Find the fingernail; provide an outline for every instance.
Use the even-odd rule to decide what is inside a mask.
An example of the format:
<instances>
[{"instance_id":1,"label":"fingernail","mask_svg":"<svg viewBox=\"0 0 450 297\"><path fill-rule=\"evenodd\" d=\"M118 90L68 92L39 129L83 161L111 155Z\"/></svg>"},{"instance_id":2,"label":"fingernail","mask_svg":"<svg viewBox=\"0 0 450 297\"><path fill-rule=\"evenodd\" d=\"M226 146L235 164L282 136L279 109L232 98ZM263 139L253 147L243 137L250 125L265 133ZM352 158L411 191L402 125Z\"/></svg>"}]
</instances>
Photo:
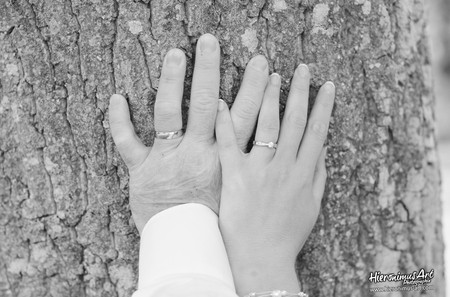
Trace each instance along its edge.
<instances>
[{"instance_id":1,"label":"fingernail","mask_svg":"<svg viewBox=\"0 0 450 297\"><path fill-rule=\"evenodd\" d=\"M281 79L279 74L275 73L273 73L270 77L270 83L273 85L279 86L281 83Z\"/></svg>"},{"instance_id":2,"label":"fingernail","mask_svg":"<svg viewBox=\"0 0 450 297\"><path fill-rule=\"evenodd\" d=\"M327 93L333 93L335 89L335 86L333 82L329 81L325 83L324 88Z\"/></svg>"},{"instance_id":3,"label":"fingernail","mask_svg":"<svg viewBox=\"0 0 450 297\"><path fill-rule=\"evenodd\" d=\"M219 99L218 105L218 109L219 111L223 111L225 109L226 105L227 104L223 101L225 100Z\"/></svg>"},{"instance_id":4,"label":"fingernail","mask_svg":"<svg viewBox=\"0 0 450 297\"><path fill-rule=\"evenodd\" d=\"M204 34L200 39L200 51L203 53L211 53L215 51L217 47L217 41L215 37L210 34Z\"/></svg>"},{"instance_id":5,"label":"fingernail","mask_svg":"<svg viewBox=\"0 0 450 297\"><path fill-rule=\"evenodd\" d=\"M115 105L121 103L122 99L122 96L118 94L113 94L110 99L110 103L111 105Z\"/></svg>"},{"instance_id":6,"label":"fingernail","mask_svg":"<svg viewBox=\"0 0 450 297\"><path fill-rule=\"evenodd\" d=\"M183 60L184 53L180 50L174 49L176 50L171 50L166 56L166 61L165 63L169 66L180 66Z\"/></svg>"},{"instance_id":7,"label":"fingernail","mask_svg":"<svg viewBox=\"0 0 450 297\"><path fill-rule=\"evenodd\" d=\"M266 58L262 56L257 56L251 60L251 65L256 68L262 71L266 70L268 68L268 64Z\"/></svg>"},{"instance_id":8,"label":"fingernail","mask_svg":"<svg viewBox=\"0 0 450 297\"><path fill-rule=\"evenodd\" d=\"M309 69L307 65L306 64L302 64L298 66L298 72L300 77L304 78L308 76L309 74Z\"/></svg>"}]
</instances>

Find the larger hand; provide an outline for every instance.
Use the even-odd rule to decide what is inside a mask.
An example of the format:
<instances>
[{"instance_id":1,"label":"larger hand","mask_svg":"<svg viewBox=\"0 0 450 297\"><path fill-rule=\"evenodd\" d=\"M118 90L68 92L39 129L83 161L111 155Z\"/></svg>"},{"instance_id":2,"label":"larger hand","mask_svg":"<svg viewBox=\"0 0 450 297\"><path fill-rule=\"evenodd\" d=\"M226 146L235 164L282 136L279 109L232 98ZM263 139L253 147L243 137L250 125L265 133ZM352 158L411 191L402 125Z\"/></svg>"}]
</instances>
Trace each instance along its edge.
<instances>
[{"instance_id":1,"label":"larger hand","mask_svg":"<svg viewBox=\"0 0 450 297\"><path fill-rule=\"evenodd\" d=\"M214 36L206 34L199 39L196 51L196 59L193 77L189 114L186 134L182 137L170 140L155 139L153 148L145 147L136 135L130 119L127 101L121 95L112 95L110 103L110 120L111 132L119 151L129 170L130 176L130 204L134 220L140 233L146 222L155 214L171 206L192 202L202 203L218 213L221 179L217 148L214 136L214 127L217 109L220 77L219 71L220 61L220 50L218 42ZM181 105L186 65L185 55L181 50L173 49L165 57L156 99L154 121L156 131L166 132L180 130L182 126ZM267 61L260 55L251 60L246 70L243 82L231 114L240 148L244 148L254 128L268 75Z\"/></svg>"}]
</instances>

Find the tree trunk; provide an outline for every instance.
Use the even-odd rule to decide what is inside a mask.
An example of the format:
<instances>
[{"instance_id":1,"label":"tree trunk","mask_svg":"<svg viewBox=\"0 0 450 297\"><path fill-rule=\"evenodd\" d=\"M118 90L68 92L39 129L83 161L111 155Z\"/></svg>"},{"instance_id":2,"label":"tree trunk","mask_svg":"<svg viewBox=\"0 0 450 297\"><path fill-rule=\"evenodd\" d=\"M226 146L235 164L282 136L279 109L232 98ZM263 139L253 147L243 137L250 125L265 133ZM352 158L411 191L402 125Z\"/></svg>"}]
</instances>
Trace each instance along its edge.
<instances>
[{"instance_id":1,"label":"tree trunk","mask_svg":"<svg viewBox=\"0 0 450 297\"><path fill-rule=\"evenodd\" d=\"M450 47L450 30L448 29L450 26L450 0L439 0L432 4L434 4L440 12L442 20L438 29L441 34L440 42L442 43L443 47L443 56L442 67L446 74L446 75L450 76L450 51L448 50Z\"/></svg>"},{"instance_id":2,"label":"tree trunk","mask_svg":"<svg viewBox=\"0 0 450 297\"><path fill-rule=\"evenodd\" d=\"M262 52L268 59L271 71L283 76L282 110L286 99L290 78L299 62L308 64L312 73L312 99L325 80L333 80L337 87L337 99L328 140L328 183L321 214L314 231L298 259L298 275L304 290L312 296L374 296L368 290L375 285L367 281L371 272L392 273L434 269L433 291L396 292L381 296L445 296L439 175L434 126L434 99L430 86L430 63L425 32L426 18L424 0L373 1L369 0L269 0L214 1L196 0L127 1L35 0L2 0L0 4L0 237L0 296L129 296L136 287L139 238L130 215L128 204L128 173L112 142L107 119L109 96L116 92L124 94L129 100L136 129L146 144L151 145L153 134L153 108L163 56L172 47L184 49L188 57L187 92L190 88L195 44L201 34L209 32L217 36L222 46L221 88L220 96L230 103L234 100L246 64L252 56ZM188 108L188 91L183 110Z\"/></svg>"}]
</instances>

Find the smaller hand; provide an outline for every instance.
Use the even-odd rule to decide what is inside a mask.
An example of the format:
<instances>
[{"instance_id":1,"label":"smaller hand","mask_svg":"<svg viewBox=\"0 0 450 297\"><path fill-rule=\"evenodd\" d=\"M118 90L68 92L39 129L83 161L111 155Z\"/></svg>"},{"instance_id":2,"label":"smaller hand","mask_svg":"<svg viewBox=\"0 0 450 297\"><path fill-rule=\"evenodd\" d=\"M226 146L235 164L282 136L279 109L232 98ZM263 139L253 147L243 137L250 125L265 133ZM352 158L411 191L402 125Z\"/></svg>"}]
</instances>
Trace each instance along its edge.
<instances>
[{"instance_id":1,"label":"smaller hand","mask_svg":"<svg viewBox=\"0 0 450 297\"><path fill-rule=\"evenodd\" d=\"M237 289L239 294L247 294L253 291L285 290L294 292L299 290L294 265L296 257L310 233L317 219L324 190L326 178L324 143L333 106L335 89L331 82L327 82L320 90L309 119L307 115L309 88L309 72L306 65L300 65L295 72L281 129L279 121L279 104L280 76L272 73L267 84L259 117L255 140L268 143L278 141L278 148L273 148L254 145L249 154L243 154L237 143L230 114L224 102L219 103L216 125L216 133L222 170L223 181L220 208L220 226L227 250Z\"/></svg>"}]
</instances>

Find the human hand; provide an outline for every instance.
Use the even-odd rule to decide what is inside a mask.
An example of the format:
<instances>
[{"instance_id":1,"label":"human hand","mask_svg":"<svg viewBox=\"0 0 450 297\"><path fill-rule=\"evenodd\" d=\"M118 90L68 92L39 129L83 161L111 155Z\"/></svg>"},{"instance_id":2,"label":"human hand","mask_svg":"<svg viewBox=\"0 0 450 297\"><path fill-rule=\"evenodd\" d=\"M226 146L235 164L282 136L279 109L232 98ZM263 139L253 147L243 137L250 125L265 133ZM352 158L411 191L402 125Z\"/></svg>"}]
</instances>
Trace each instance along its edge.
<instances>
[{"instance_id":1,"label":"human hand","mask_svg":"<svg viewBox=\"0 0 450 297\"><path fill-rule=\"evenodd\" d=\"M294 268L295 259L311 231L317 219L324 190L326 178L324 142L326 138L336 90L332 82L327 82L320 90L309 119L307 119L310 74L306 65L300 65L294 74L281 130L279 126L279 103L280 77L276 74L271 75L266 88L259 116L255 140L265 142L279 143L276 149L254 145L249 154L243 154L237 144L232 122L226 104L219 103L219 110L216 121L216 133L222 170L223 181L219 220L221 230L227 250L238 293L242 295L257 291L285 290L295 292L299 291L298 283Z\"/></svg>"},{"instance_id":2,"label":"human hand","mask_svg":"<svg viewBox=\"0 0 450 297\"><path fill-rule=\"evenodd\" d=\"M205 204L218 214L221 180L220 168L216 142L214 136L214 127L217 109L220 78L219 70L220 62L220 49L217 39L208 33L199 38L196 54L188 121L185 136L174 139L166 140L156 138L152 148L144 146L137 136L130 120L128 105L124 97L115 94L111 97L109 110L111 133L119 151L129 170L130 178L130 206L135 223L140 233L148 220L157 213L172 206L184 203L194 202ZM165 57L155 104L154 124L156 131L176 131L182 128L181 105L186 65L186 57L180 49L172 49ZM245 148L254 128L268 75L268 65L264 57L258 56L251 60L245 72L243 81L231 113L237 136L237 140L241 148Z\"/></svg>"}]
</instances>

